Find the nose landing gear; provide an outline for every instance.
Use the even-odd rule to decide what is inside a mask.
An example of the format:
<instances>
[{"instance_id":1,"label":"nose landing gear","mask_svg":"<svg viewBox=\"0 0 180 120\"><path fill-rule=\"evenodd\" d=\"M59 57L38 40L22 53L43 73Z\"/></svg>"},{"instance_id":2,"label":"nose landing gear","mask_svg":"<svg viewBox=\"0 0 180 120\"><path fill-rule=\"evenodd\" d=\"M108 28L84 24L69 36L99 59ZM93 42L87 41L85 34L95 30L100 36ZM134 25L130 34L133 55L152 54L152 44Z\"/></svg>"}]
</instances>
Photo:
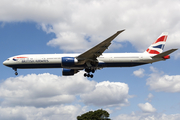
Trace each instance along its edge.
<instances>
[{"instance_id":1,"label":"nose landing gear","mask_svg":"<svg viewBox=\"0 0 180 120\"><path fill-rule=\"evenodd\" d=\"M18 72L15 72L16 77L18 74Z\"/></svg>"},{"instance_id":2,"label":"nose landing gear","mask_svg":"<svg viewBox=\"0 0 180 120\"><path fill-rule=\"evenodd\" d=\"M16 77L18 75L17 68L13 68L13 69L15 72Z\"/></svg>"}]
</instances>

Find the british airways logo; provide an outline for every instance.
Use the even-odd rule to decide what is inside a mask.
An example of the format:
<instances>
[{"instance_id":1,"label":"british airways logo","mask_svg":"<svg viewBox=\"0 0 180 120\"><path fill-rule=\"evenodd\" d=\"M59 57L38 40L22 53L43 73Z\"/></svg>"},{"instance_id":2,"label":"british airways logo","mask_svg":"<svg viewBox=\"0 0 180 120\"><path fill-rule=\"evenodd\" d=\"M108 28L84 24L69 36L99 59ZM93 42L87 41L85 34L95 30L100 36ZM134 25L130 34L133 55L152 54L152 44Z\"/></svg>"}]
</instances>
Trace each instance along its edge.
<instances>
[{"instance_id":1,"label":"british airways logo","mask_svg":"<svg viewBox=\"0 0 180 120\"><path fill-rule=\"evenodd\" d=\"M19 59L24 58L28 58L26 57L14 57L13 60L16 61Z\"/></svg>"}]
</instances>

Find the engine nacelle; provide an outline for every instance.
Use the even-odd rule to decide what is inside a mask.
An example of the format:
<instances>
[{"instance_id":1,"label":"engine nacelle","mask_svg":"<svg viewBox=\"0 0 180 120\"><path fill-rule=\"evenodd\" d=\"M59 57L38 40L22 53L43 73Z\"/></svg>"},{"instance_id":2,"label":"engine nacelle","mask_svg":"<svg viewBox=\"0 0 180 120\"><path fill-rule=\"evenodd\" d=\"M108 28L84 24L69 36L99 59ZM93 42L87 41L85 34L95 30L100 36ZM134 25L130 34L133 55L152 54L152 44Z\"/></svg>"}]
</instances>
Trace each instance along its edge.
<instances>
[{"instance_id":1,"label":"engine nacelle","mask_svg":"<svg viewBox=\"0 0 180 120\"><path fill-rule=\"evenodd\" d=\"M78 60L76 58L72 57L62 57L62 66L67 67L71 67L75 65L77 62L78 64Z\"/></svg>"},{"instance_id":2,"label":"engine nacelle","mask_svg":"<svg viewBox=\"0 0 180 120\"><path fill-rule=\"evenodd\" d=\"M70 76L75 74L79 71L78 70L70 69L63 68L62 73L63 76Z\"/></svg>"}]
</instances>

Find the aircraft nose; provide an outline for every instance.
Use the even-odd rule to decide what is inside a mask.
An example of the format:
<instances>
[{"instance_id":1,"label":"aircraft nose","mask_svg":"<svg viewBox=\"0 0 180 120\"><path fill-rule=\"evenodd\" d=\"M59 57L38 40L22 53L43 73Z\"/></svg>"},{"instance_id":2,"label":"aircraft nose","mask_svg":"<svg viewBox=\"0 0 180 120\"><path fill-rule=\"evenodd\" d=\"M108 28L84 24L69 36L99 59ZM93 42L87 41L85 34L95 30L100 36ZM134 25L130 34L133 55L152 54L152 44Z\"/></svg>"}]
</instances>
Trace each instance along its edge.
<instances>
[{"instance_id":1,"label":"aircraft nose","mask_svg":"<svg viewBox=\"0 0 180 120\"><path fill-rule=\"evenodd\" d=\"M3 65L6 65L6 61L5 62L4 60Z\"/></svg>"},{"instance_id":2,"label":"aircraft nose","mask_svg":"<svg viewBox=\"0 0 180 120\"><path fill-rule=\"evenodd\" d=\"M7 66L8 64L6 60L5 62L4 60L3 65Z\"/></svg>"}]
</instances>

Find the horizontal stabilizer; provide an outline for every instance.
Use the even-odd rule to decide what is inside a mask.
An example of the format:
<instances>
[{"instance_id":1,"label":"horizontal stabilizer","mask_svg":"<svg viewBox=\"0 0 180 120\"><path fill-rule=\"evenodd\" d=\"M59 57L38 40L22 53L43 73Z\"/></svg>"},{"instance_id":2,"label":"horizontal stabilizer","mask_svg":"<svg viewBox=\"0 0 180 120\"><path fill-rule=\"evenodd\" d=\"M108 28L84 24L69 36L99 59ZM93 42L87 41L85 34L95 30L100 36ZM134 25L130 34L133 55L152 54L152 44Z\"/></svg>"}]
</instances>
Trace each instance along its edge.
<instances>
[{"instance_id":1,"label":"horizontal stabilizer","mask_svg":"<svg viewBox=\"0 0 180 120\"><path fill-rule=\"evenodd\" d=\"M172 49L170 50L169 50L154 56L151 58L161 58L165 56L170 54L175 51L179 49Z\"/></svg>"}]
</instances>

